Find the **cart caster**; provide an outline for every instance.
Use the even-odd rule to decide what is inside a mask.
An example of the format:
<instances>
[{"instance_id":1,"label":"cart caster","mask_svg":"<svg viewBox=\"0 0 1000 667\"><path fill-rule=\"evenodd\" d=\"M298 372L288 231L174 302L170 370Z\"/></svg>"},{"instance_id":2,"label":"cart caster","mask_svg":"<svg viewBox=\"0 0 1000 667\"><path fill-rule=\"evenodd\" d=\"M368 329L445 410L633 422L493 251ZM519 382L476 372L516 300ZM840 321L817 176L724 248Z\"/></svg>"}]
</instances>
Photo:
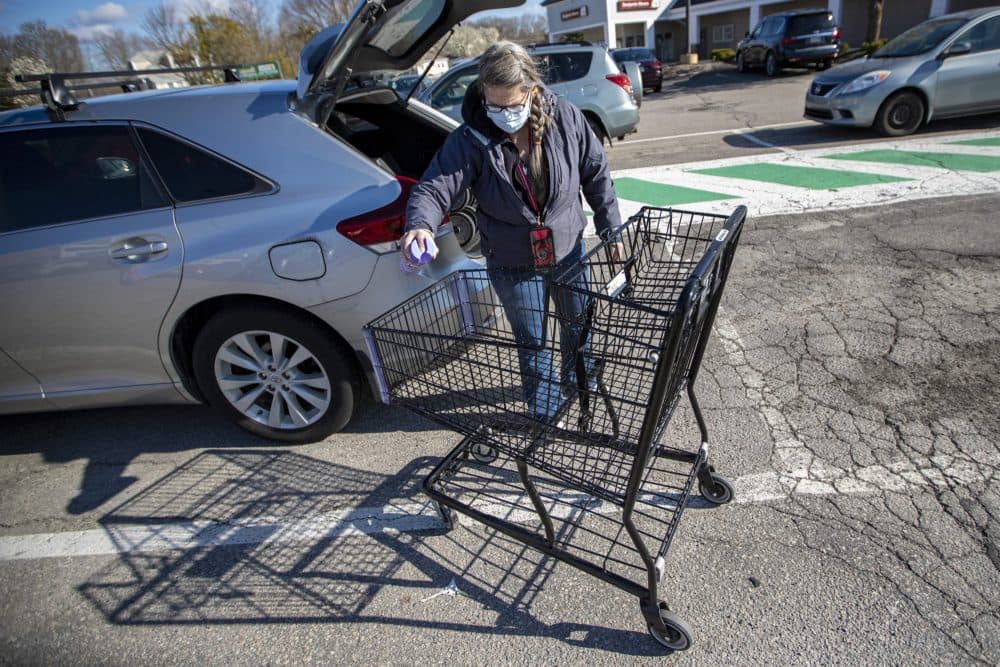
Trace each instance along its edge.
<instances>
[{"instance_id":1,"label":"cart caster","mask_svg":"<svg viewBox=\"0 0 1000 667\"><path fill-rule=\"evenodd\" d=\"M713 471L710 474L711 483L707 485L704 481L699 481L699 489L701 494L704 499L713 504L718 505L726 504L732 500L734 495L734 490L731 483L724 477Z\"/></svg>"},{"instance_id":2,"label":"cart caster","mask_svg":"<svg viewBox=\"0 0 1000 667\"><path fill-rule=\"evenodd\" d=\"M486 465L492 464L498 457L497 449L487 444L479 442L475 442L470 447L470 453L477 462Z\"/></svg>"},{"instance_id":3,"label":"cart caster","mask_svg":"<svg viewBox=\"0 0 1000 667\"><path fill-rule=\"evenodd\" d=\"M451 508L443 504L437 503L437 507L440 515L445 526L449 531L454 528L455 522L454 517L454 513Z\"/></svg>"},{"instance_id":4,"label":"cart caster","mask_svg":"<svg viewBox=\"0 0 1000 667\"><path fill-rule=\"evenodd\" d=\"M667 603L660 601L659 606L659 616L665 632L651 624L647 625L650 635L661 645L673 651L682 651L688 649L693 643L691 631L682 620L669 610Z\"/></svg>"}]
</instances>

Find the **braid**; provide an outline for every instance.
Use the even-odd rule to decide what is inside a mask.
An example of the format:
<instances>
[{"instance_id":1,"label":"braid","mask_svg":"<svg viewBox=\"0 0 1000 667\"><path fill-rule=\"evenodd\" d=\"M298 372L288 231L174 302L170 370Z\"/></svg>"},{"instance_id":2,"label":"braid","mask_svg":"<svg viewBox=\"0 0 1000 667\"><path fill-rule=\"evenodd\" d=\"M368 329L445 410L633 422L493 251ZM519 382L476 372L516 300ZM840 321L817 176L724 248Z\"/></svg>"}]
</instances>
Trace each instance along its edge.
<instances>
[{"instance_id":1,"label":"braid","mask_svg":"<svg viewBox=\"0 0 1000 667\"><path fill-rule=\"evenodd\" d=\"M549 119L543 107L543 101L541 91L538 87L534 87L532 92L531 113L529 122L532 144L529 149L528 166L536 199L541 202L548 198L548 172L545 166L543 147L544 136Z\"/></svg>"}]
</instances>

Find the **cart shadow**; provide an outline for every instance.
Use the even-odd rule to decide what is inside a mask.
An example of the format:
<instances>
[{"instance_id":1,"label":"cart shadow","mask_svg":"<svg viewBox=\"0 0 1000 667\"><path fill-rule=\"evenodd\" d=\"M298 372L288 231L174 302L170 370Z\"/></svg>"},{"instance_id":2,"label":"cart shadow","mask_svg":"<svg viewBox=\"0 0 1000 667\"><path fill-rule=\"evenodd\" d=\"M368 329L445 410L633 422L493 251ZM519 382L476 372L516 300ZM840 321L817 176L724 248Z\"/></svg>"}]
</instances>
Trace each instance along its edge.
<instances>
[{"instance_id":1,"label":"cart shadow","mask_svg":"<svg viewBox=\"0 0 1000 667\"><path fill-rule=\"evenodd\" d=\"M428 457L417 458L395 475L378 474L331 463L285 450L205 450L105 515L101 523L120 556L78 587L79 593L115 625L371 623L509 636L552 637L572 645L636 655L663 655L644 633L587 624L542 622L532 612L535 599L552 576L555 562L520 543L487 529L458 527L448 532L431 502L421 493L421 481L439 460ZM491 621L469 622L485 610ZM455 595L455 601L443 602L444 595Z\"/></svg>"}]
</instances>

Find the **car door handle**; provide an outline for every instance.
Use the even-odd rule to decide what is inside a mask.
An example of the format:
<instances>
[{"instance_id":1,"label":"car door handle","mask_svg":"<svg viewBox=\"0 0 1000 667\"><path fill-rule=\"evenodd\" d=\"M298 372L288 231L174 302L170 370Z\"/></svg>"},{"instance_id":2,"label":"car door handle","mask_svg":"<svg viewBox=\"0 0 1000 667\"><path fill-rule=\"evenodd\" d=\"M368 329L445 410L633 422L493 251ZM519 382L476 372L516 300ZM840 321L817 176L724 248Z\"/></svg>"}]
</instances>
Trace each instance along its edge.
<instances>
[{"instance_id":1,"label":"car door handle","mask_svg":"<svg viewBox=\"0 0 1000 667\"><path fill-rule=\"evenodd\" d=\"M127 245L111 250L110 254L113 259L135 260L139 259L143 259L166 252L168 249L168 243L161 241L149 242L132 246Z\"/></svg>"}]
</instances>

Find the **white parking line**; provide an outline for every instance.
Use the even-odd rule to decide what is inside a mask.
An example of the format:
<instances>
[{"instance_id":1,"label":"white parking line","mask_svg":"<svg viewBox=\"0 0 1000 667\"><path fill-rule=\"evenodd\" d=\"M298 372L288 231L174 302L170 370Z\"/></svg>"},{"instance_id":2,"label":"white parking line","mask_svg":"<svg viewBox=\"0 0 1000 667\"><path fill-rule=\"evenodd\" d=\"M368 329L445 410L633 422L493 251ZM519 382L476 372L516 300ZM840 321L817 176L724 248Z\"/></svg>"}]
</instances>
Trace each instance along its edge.
<instances>
[{"instance_id":1,"label":"white parking line","mask_svg":"<svg viewBox=\"0 0 1000 667\"><path fill-rule=\"evenodd\" d=\"M338 536L386 533L395 534L442 528L441 518L430 500L423 503L403 502L380 507L365 507L303 518L263 517L226 523L202 521L126 526L90 530L0 537L0 561L87 556L102 556L129 553L161 553L170 551L253 544L302 544ZM903 492L910 488L960 486L982 481L996 481L1000 456L994 455L974 460L963 455L933 457L886 466L876 465L849 472L829 467L827 480L817 479L817 468L753 474L735 480L736 504L784 501L792 496L865 495L886 491ZM537 519L532 511L516 512L507 519L528 523ZM606 503L599 507L588 504L588 511L615 512L617 508ZM474 523L471 519L459 516L463 524ZM661 500L664 506L672 505L669 500Z\"/></svg>"}]
</instances>

